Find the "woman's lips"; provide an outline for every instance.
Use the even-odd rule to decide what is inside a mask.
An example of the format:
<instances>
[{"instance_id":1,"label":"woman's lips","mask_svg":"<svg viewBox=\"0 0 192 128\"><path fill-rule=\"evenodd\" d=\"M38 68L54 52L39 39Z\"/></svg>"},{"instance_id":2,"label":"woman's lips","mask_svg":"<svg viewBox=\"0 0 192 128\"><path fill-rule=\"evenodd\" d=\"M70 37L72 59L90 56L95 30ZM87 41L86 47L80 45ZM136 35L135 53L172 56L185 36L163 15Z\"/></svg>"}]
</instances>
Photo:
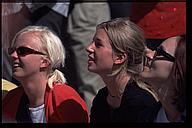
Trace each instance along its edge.
<instances>
[{"instance_id":1,"label":"woman's lips","mask_svg":"<svg viewBox=\"0 0 192 128\"><path fill-rule=\"evenodd\" d=\"M16 62L13 63L13 68L16 68L21 67L21 64Z\"/></svg>"},{"instance_id":2,"label":"woman's lips","mask_svg":"<svg viewBox=\"0 0 192 128\"><path fill-rule=\"evenodd\" d=\"M93 57L90 55L88 57L88 64L93 63L95 61Z\"/></svg>"}]
</instances>

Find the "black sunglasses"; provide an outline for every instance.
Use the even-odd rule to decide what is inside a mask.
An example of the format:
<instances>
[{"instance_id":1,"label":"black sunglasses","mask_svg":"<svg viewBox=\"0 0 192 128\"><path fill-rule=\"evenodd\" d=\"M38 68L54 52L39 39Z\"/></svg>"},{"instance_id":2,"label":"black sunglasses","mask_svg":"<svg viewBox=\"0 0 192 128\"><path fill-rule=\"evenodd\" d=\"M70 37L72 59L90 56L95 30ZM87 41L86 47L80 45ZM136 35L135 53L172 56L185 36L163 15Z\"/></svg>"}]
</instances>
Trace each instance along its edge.
<instances>
[{"instance_id":1,"label":"black sunglasses","mask_svg":"<svg viewBox=\"0 0 192 128\"><path fill-rule=\"evenodd\" d=\"M25 56L31 54L35 54L46 55L44 53L37 51L33 49L27 47L21 46L22 47L14 48L8 48L8 54L11 55L15 50L17 52L18 56Z\"/></svg>"},{"instance_id":2,"label":"black sunglasses","mask_svg":"<svg viewBox=\"0 0 192 128\"><path fill-rule=\"evenodd\" d=\"M155 54L154 55L153 60L156 60L156 57L159 56L163 56L164 57L163 60L172 61L170 62L175 62L175 57L168 53L164 50L163 46L159 46L156 50Z\"/></svg>"},{"instance_id":3,"label":"black sunglasses","mask_svg":"<svg viewBox=\"0 0 192 128\"><path fill-rule=\"evenodd\" d=\"M161 46L159 46L156 50L154 55L152 60L150 57L149 59L149 57L145 56L144 61L144 66L148 66L150 69L152 67L152 63L156 60L166 60L171 62L175 62L175 57L174 57L165 51L163 47ZM158 56L164 56L159 58L159 57L157 59L157 55Z\"/></svg>"}]
</instances>

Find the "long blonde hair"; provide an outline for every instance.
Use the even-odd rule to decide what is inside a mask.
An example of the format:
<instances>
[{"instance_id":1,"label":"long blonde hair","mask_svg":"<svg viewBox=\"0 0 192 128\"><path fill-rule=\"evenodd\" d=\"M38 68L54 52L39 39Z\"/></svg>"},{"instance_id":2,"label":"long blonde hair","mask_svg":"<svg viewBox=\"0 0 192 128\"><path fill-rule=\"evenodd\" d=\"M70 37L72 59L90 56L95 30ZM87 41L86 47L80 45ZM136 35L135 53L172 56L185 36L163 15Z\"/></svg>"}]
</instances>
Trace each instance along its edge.
<instances>
[{"instance_id":1,"label":"long blonde hair","mask_svg":"<svg viewBox=\"0 0 192 128\"><path fill-rule=\"evenodd\" d=\"M157 95L153 89L151 87L140 80L138 78L139 72L140 74L143 70L144 66L145 46L145 42L144 33L142 29L135 24L128 19L130 18L117 18L106 22L100 23L102 24L97 25L97 29L104 29L106 32L110 40L111 45L115 54L124 53L125 53L129 56L128 57L127 61L121 65L120 65L118 69L113 71L110 75L114 75L118 73L123 70L125 70L129 73L131 74L132 79L136 81L138 86L141 88L146 90L152 94L156 100L158 100Z\"/></svg>"}]
</instances>

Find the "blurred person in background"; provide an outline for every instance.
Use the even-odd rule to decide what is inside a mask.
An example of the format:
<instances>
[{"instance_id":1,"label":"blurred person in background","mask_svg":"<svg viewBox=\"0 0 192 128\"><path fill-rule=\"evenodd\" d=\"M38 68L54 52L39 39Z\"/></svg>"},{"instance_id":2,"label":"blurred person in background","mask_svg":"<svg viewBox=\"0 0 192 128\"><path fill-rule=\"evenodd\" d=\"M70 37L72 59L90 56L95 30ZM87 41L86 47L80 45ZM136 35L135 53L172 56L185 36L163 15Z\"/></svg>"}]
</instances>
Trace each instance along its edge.
<instances>
[{"instance_id":1,"label":"blurred person in background","mask_svg":"<svg viewBox=\"0 0 192 128\"><path fill-rule=\"evenodd\" d=\"M26 8L23 8L23 4L21 3L1 3L2 7L1 23L2 28L1 29L2 31L1 36L2 44L1 42L2 48L2 78L13 83L17 85L18 83L19 82L12 77L12 73L11 60L7 50L15 34L20 30L26 26L31 24L30 20L29 19L30 15L27 12Z\"/></svg>"},{"instance_id":2,"label":"blurred person in background","mask_svg":"<svg viewBox=\"0 0 192 128\"><path fill-rule=\"evenodd\" d=\"M140 78L144 81L148 83L156 92L160 101L156 103L142 112L142 113L139 120L142 122L181 122L185 121L186 103L186 95L185 91L186 83L186 43L185 36L178 36L176 37L172 37L166 40L154 51L152 51L148 49L147 54L147 58L146 65L143 72L140 74ZM164 83L161 82L164 81Z\"/></svg>"},{"instance_id":3,"label":"blurred person in background","mask_svg":"<svg viewBox=\"0 0 192 128\"><path fill-rule=\"evenodd\" d=\"M186 2L180 2L184 0L180 0L179 2L136 2L131 3L130 16L130 20L135 23L140 27L142 28L145 34L146 42L147 47L152 50L154 50L165 40L171 37L179 36L185 34L186 30Z\"/></svg>"},{"instance_id":4,"label":"blurred person in background","mask_svg":"<svg viewBox=\"0 0 192 128\"><path fill-rule=\"evenodd\" d=\"M135 2L131 3L131 7L130 20L132 21L142 28L145 34L147 48L146 49L147 54L148 58L146 62L149 60L151 60L152 56L151 55L150 58L148 53L154 53L155 51L153 50L159 50L158 46L163 47L166 52L170 54L174 57L174 53L177 46L178 41L180 40L180 36L186 33L186 2L182 0L178 1L180 2L152 2L148 3L144 2ZM173 59L168 59L166 60L158 60L157 62L157 66L155 63L153 66L150 73L148 74L145 72L141 73L146 76L151 77L149 82L143 82L143 80L139 80L139 86L147 88L151 90L155 96L157 100L159 100L158 91L157 91L160 87L159 83L160 84L167 79L169 75L173 65ZM155 118L150 118L152 119L147 119L151 121ZM153 85L149 84L154 84L154 87Z\"/></svg>"}]
</instances>

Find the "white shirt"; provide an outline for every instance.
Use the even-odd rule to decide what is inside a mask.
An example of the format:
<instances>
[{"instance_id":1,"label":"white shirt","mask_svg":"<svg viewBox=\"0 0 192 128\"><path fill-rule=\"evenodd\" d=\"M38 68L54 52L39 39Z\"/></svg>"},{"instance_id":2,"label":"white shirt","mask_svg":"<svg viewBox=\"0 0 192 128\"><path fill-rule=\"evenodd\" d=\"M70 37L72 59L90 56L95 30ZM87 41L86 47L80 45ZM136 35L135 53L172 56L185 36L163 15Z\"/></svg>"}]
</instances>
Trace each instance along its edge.
<instances>
[{"instance_id":1,"label":"white shirt","mask_svg":"<svg viewBox=\"0 0 192 128\"><path fill-rule=\"evenodd\" d=\"M30 108L29 106L30 115L33 123L46 123L45 110L44 104L41 104L43 105L34 108Z\"/></svg>"}]
</instances>

